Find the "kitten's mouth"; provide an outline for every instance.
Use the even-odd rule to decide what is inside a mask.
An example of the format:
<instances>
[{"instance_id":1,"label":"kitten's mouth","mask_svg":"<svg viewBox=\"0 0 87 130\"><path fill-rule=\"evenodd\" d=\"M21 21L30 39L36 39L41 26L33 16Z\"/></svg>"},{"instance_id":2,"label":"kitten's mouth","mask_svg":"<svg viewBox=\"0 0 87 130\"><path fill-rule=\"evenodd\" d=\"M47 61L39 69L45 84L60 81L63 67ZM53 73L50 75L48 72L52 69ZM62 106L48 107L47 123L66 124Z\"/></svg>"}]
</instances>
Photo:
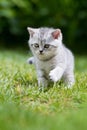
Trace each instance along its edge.
<instances>
[{"instance_id":1,"label":"kitten's mouth","mask_svg":"<svg viewBox=\"0 0 87 130\"><path fill-rule=\"evenodd\" d=\"M39 53L39 55L43 55L43 53Z\"/></svg>"}]
</instances>

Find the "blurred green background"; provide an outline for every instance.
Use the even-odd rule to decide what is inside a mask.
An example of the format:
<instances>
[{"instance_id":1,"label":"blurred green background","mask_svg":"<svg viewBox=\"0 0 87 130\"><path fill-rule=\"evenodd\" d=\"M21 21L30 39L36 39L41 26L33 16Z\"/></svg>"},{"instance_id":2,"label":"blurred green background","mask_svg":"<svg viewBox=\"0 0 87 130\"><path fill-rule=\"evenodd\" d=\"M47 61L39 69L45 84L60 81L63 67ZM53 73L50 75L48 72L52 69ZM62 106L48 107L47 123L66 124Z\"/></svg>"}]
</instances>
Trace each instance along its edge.
<instances>
[{"instance_id":1,"label":"blurred green background","mask_svg":"<svg viewBox=\"0 0 87 130\"><path fill-rule=\"evenodd\" d=\"M10 48L19 47L21 48L28 47L27 43L28 39L28 37L27 26L34 27L40 27L44 26L49 27L59 28L62 30L63 34L63 41L74 53L81 54L86 54L87 52L87 0L42 0L0 0L0 47L5 46L3 47Z\"/></svg>"}]
</instances>

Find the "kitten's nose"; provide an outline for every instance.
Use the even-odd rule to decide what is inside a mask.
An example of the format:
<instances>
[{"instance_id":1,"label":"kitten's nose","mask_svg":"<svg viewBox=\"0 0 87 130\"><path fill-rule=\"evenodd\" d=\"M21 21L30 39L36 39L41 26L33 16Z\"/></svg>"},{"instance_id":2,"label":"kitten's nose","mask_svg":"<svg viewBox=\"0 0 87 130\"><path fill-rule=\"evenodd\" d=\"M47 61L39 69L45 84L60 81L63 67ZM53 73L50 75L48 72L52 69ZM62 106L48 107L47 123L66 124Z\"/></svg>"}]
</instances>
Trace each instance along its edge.
<instances>
[{"instance_id":1,"label":"kitten's nose","mask_svg":"<svg viewBox=\"0 0 87 130\"><path fill-rule=\"evenodd\" d=\"M40 54L44 53L43 52L43 50L39 50Z\"/></svg>"}]
</instances>

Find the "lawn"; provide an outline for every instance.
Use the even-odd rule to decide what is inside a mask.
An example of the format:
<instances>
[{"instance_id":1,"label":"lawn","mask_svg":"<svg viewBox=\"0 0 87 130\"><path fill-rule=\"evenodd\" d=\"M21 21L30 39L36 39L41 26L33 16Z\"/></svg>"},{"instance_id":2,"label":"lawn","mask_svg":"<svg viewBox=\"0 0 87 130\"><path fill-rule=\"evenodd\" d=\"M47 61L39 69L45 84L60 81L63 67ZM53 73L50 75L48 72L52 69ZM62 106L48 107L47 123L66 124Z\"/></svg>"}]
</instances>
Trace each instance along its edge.
<instances>
[{"instance_id":1,"label":"lawn","mask_svg":"<svg viewBox=\"0 0 87 130\"><path fill-rule=\"evenodd\" d=\"M53 87L51 87L48 91L44 92L40 92L38 91L36 74L35 69L33 65L27 65L26 61L30 54L27 52L15 50L14 51L10 50L0 50L0 130L82 130L82 129L86 130L87 128L87 114L86 116L87 110L87 56L75 56L75 72L76 82L73 88L74 89L64 89L63 85L60 86L58 83Z\"/></svg>"}]
</instances>

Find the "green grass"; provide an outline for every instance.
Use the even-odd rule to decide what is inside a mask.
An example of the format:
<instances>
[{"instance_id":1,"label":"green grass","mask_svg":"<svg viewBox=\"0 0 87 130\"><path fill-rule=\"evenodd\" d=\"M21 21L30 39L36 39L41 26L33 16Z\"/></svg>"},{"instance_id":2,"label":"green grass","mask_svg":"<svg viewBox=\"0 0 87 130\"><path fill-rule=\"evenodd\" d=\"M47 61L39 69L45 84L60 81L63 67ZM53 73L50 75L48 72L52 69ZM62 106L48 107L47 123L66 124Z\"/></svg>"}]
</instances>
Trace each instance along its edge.
<instances>
[{"instance_id":1,"label":"green grass","mask_svg":"<svg viewBox=\"0 0 87 130\"><path fill-rule=\"evenodd\" d=\"M73 88L74 89L68 90L64 89L63 85L55 84L57 85L44 92L40 92L38 91L36 74L34 66L30 65L27 64L26 61L28 57L28 54L21 51L12 51L0 50L0 129L3 130L65 130L82 130L82 129L86 130L87 128L87 114L86 116L87 110L87 56L76 56L75 61L75 72L76 82Z\"/></svg>"}]
</instances>

